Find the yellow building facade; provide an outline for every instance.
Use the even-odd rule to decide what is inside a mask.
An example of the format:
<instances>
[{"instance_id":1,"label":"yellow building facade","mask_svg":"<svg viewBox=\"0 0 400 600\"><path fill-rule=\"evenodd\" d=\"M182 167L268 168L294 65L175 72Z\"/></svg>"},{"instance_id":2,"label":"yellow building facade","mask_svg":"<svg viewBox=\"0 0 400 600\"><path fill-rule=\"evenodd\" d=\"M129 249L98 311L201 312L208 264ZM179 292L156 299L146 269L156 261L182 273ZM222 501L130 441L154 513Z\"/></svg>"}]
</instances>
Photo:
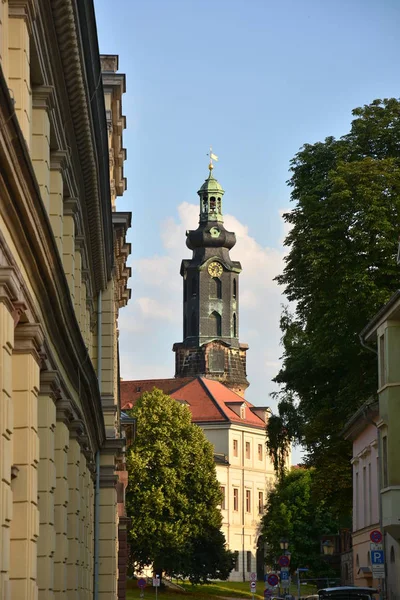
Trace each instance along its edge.
<instances>
[{"instance_id":1,"label":"yellow building facade","mask_svg":"<svg viewBox=\"0 0 400 600\"><path fill-rule=\"evenodd\" d=\"M111 600L124 597L122 589L118 595L118 473L124 470L124 439L121 435L118 384L118 312L129 300L126 232L130 225L130 213L116 212L116 197L125 191L122 133L126 123L121 111L121 97L125 89L125 78L117 73L117 57L99 57L93 0L1 0L0 5L0 461L0 599L5 600L68 600L96 598Z\"/></svg>"}]
</instances>

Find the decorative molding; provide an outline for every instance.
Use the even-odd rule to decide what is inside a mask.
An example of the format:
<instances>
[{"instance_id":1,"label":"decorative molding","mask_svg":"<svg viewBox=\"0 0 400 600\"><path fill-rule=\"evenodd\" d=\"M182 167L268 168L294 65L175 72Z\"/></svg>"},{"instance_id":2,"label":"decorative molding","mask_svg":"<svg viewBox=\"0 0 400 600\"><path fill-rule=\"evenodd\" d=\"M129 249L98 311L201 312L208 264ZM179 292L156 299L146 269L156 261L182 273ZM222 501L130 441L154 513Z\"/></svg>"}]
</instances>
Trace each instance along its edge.
<instances>
[{"instance_id":1,"label":"decorative molding","mask_svg":"<svg viewBox=\"0 0 400 600\"><path fill-rule=\"evenodd\" d=\"M42 326L38 323L25 323L23 324L18 324L14 333L14 348L13 352L16 354L31 354L40 366L41 362L41 358L40 354L44 341L44 334Z\"/></svg>"},{"instance_id":2,"label":"decorative molding","mask_svg":"<svg viewBox=\"0 0 400 600\"><path fill-rule=\"evenodd\" d=\"M33 23L37 17L38 11L38 4L37 0L9 0L8 3L9 8L8 10L9 18L23 18L27 25L28 31L30 36L32 36L32 31Z\"/></svg>"},{"instance_id":3,"label":"decorative molding","mask_svg":"<svg viewBox=\"0 0 400 600\"><path fill-rule=\"evenodd\" d=\"M56 401L56 420L59 422L63 422L68 428L72 419L73 421L74 413L72 403L69 399L62 398Z\"/></svg>"},{"instance_id":4,"label":"decorative molding","mask_svg":"<svg viewBox=\"0 0 400 600\"><path fill-rule=\"evenodd\" d=\"M68 162L68 152L65 150L59 150L55 151L51 151L50 156L50 169L55 170L62 171L67 168Z\"/></svg>"},{"instance_id":5,"label":"decorative molding","mask_svg":"<svg viewBox=\"0 0 400 600\"><path fill-rule=\"evenodd\" d=\"M36 86L32 88L32 108L40 108L49 111L54 108L54 86L43 85L41 86Z\"/></svg>"},{"instance_id":6,"label":"decorative molding","mask_svg":"<svg viewBox=\"0 0 400 600\"><path fill-rule=\"evenodd\" d=\"M12 267L8 267L0 266L0 303L5 303L7 306L11 314L13 314L15 309L15 304L19 298L20 290L20 284L15 269Z\"/></svg>"},{"instance_id":7,"label":"decorative molding","mask_svg":"<svg viewBox=\"0 0 400 600\"><path fill-rule=\"evenodd\" d=\"M75 217L78 212L78 199L69 197L70 198L64 199L63 206L63 214L69 216L73 216L75 219Z\"/></svg>"},{"instance_id":8,"label":"decorative molding","mask_svg":"<svg viewBox=\"0 0 400 600\"><path fill-rule=\"evenodd\" d=\"M118 481L118 475L115 474L115 470L114 466L100 466L100 488L115 488Z\"/></svg>"},{"instance_id":9,"label":"decorative molding","mask_svg":"<svg viewBox=\"0 0 400 600\"><path fill-rule=\"evenodd\" d=\"M45 370L40 372L40 386L39 395L45 395L51 397L55 401L62 399L60 380L58 371L53 370Z\"/></svg>"}]
</instances>

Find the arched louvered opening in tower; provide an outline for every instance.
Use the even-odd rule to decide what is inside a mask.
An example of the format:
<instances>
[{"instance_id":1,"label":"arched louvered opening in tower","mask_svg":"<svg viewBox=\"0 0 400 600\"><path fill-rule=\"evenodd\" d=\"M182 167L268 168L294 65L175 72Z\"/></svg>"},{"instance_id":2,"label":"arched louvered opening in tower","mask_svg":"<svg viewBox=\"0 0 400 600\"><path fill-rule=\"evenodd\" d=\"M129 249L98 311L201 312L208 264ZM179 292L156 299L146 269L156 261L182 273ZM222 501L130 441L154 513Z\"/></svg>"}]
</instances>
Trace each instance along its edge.
<instances>
[{"instance_id":1,"label":"arched louvered opening in tower","mask_svg":"<svg viewBox=\"0 0 400 600\"><path fill-rule=\"evenodd\" d=\"M220 279L218 278L212 278L210 281L210 298L213 298L222 299L222 283Z\"/></svg>"},{"instance_id":2,"label":"arched louvered opening in tower","mask_svg":"<svg viewBox=\"0 0 400 600\"><path fill-rule=\"evenodd\" d=\"M233 298L236 299L237 297L237 280L235 279L233 279Z\"/></svg>"},{"instance_id":3,"label":"arched louvered opening in tower","mask_svg":"<svg viewBox=\"0 0 400 600\"><path fill-rule=\"evenodd\" d=\"M233 316L233 337L237 337L237 320L236 313L234 313Z\"/></svg>"},{"instance_id":4,"label":"arched louvered opening in tower","mask_svg":"<svg viewBox=\"0 0 400 600\"><path fill-rule=\"evenodd\" d=\"M216 199L213 195L211 198L210 196L210 212L215 212L216 210Z\"/></svg>"},{"instance_id":5,"label":"arched louvered opening in tower","mask_svg":"<svg viewBox=\"0 0 400 600\"><path fill-rule=\"evenodd\" d=\"M221 316L218 312L214 311L213 311L210 316L210 336L215 337L220 337L222 334L222 321Z\"/></svg>"}]
</instances>

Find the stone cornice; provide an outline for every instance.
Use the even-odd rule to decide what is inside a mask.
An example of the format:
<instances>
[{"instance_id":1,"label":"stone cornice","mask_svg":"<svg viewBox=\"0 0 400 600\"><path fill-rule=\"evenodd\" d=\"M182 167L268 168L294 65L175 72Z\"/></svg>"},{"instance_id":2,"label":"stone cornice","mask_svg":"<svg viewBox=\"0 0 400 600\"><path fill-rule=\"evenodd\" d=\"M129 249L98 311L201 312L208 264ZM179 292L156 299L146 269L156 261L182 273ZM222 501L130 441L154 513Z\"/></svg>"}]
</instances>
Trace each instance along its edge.
<instances>
[{"instance_id":1,"label":"stone cornice","mask_svg":"<svg viewBox=\"0 0 400 600\"><path fill-rule=\"evenodd\" d=\"M74 414L72 403L69 399L62 398L56 401L56 417L57 421L63 422L68 428L70 423L73 420Z\"/></svg>"},{"instance_id":2,"label":"stone cornice","mask_svg":"<svg viewBox=\"0 0 400 600\"><path fill-rule=\"evenodd\" d=\"M55 170L62 171L67 167L67 162L68 154L66 150L58 150L56 151L51 151L50 158L50 166L51 170Z\"/></svg>"},{"instance_id":3,"label":"stone cornice","mask_svg":"<svg viewBox=\"0 0 400 600\"><path fill-rule=\"evenodd\" d=\"M100 99L95 88L92 98L88 97L88 82L84 80L92 75L85 67L81 58L85 53L85 49L81 46L91 42L90 35L92 24L89 20L84 26L90 30L84 40L77 27L80 15L75 13L75 3L70 0L52 0L52 12L64 74L65 82L71 108L71 112L85 189L85 209L88 226L87 232L91 243L91 254L93 261L94 277L96 284L96 294L99 289L104 289L111 274L111 255L107 249L110 243L107 225L111 217L111 210L109 190L109 172L103 173L103 185L99 180L99 168L102 169L104 157L98 157L95 137L92 124L96 120L91 113ZM105 116L104 99L102 99L103 116L105 125ZM78 6L78 12L86 10L82 1L82 6ZM101 221L105 223L105 236ZM108 148L105 148L107 153L106 159L108 164ZM104 205L106 196L108 205ZM97 124L100 129L102 124Z\"/></svg>"},{"instance_id":4,"label":"stone cornice","mask_svg":"<svg viewBox=\"0 0 400 600\"><path fill-rule=\"evenodd\" d=\"M14 348L13 352L16 354L31 354L40 366L41 362L41 358L40 354L44 340L44 333L42 327L39 323L23 323L25 324L20 324L15 328L14 335Z\"/></svg>"},{"instance_id":5,"label":"stone cornice","mask_svg":"<svg viewBox=\"0 0 400 600\"><path fill-rule=\"evenodd\" d=\"M5 303L7 306L10 313L14 313L14 302L18 300L20 291L20 286L19 281L14 268L8 267L0 266L0 303Z\"/></svg>"},{"instance_id":6,"label":"stone cornice","mask_svg":"<svg viewBox=\"0 0 400 600\"><path fill-rule=\"evenodd\" d=\"M8 9L9 17L14 18L22 18L26 21L29 34L32 35L32 31L33 23L37 16L38 9L38 5L37 0L8 0Z\"/></svg>"},{"instance_id":7,"label":"stone cornice","mask_svg":"<svg viewBox=\"0 0 400 600\"><path fill-rule=\"evenodd\" d=\"M59 375L57 371L51 370L45 370L40 372L40 386L39 395L45 395L51 397L55 401L60 400L62 396L61 395L61 387Z\"/></svg>"},{"instance_id":8,"label":"stone cornice","mask_svg":"<svg viewBox=\"0 0 400 600\"><path fill-rule=\"evenodd\" d=\"M115 470L114 466L100 466L100 488L115 488L118 481L118 475L115 474Z\"/></svg>"},{"instance_id":9,"label":"stone cornice","mask_svg":"<svg viewBox=\"0 0 400 600\"><path fill-rule=\"evenodd\" d=\"M32 88L32 108L40 108L44 109L48 111L54 108L54 90L53 86L48 86L45 85L41 86L36 86Z\"/></svg>"}]
</instances>

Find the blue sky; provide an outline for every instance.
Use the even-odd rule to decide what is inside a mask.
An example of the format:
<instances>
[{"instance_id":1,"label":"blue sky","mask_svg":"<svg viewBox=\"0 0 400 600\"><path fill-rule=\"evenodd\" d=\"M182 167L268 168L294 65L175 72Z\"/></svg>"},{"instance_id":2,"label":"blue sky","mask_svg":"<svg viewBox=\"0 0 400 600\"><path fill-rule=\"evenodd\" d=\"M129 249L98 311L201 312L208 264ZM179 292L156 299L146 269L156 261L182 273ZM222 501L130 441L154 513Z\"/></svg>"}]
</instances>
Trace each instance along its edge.
<instances>
[{"instance_id":1,"label":"blue sky","mask_svg":"<svg viewBox=\"0 0 400 600\"><path fill-rule=\"evenodd\" d=\"M267 395L274 387L270 380L276 374L280 357L278 320L282 298L272 279L282 268L282 241L284 233L281 212L290 207L290 191L286 184L290 160L304 143L313 143L329 135L340 136L349 130L352 108L380 98L400 95L398 74L400 3L396 0L213 0L95 0L100 48L101 53L119 54L119 71L126 73L127 87L122 109L128 120L123 142L129 155L124 168L129 187L117 209L133 211L131 238L133 254L132 305L120 313L122 376L126 379L174 376L172 344L182 338L180 260L191 256L185 245L185 228L197 228L197 191L207 175L207 153L210 143L220 159L214 173L225 189L224 208L229 224L240 231L235 257L245 268L241 277L241 341L249 343L248 367L251 384L247 398L256 404L275 403Z\"/></svg>"}]
</instances>

